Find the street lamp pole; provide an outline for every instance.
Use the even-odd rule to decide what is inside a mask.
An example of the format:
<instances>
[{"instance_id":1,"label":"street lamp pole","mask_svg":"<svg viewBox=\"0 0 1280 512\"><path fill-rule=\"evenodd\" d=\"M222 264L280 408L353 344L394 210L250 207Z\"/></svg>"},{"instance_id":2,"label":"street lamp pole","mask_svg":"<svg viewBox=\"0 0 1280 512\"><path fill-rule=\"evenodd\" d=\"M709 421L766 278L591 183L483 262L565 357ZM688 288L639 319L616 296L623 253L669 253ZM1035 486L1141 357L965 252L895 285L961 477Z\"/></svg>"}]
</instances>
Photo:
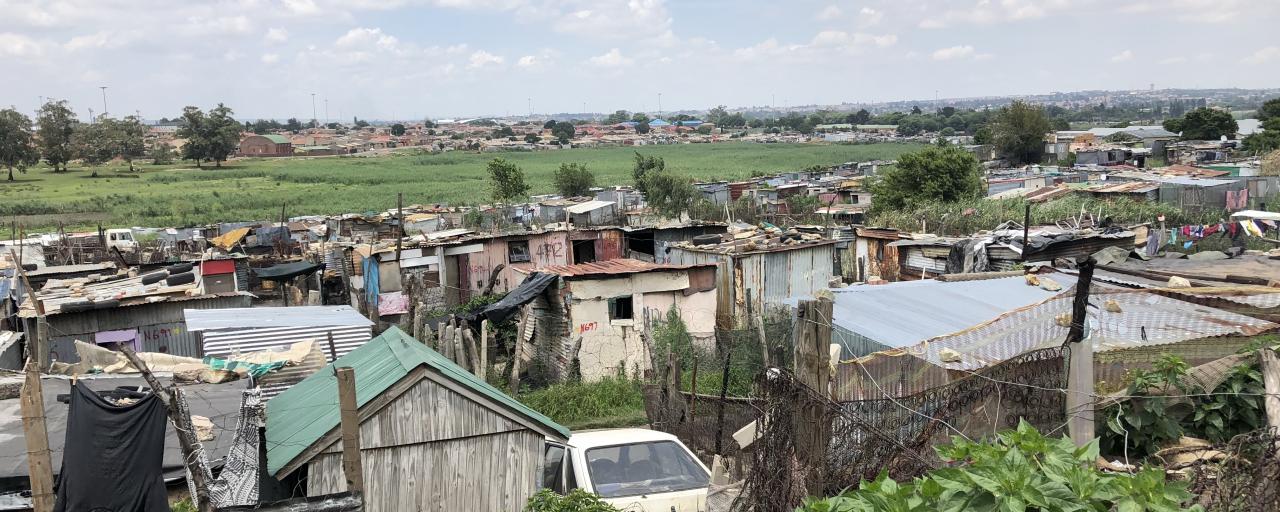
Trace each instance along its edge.
<instances>
[{"instance_id":1,"label":"street lamp pole","mask_svg":"<svg viewBox=\"0 0 1280 512\"><path fill-rule=\"evenodd\" d=\"M312 123L313 124L312 128L316 128L318 124L317 116L316 112L315 93L310 93L313 110L313 114Z\"/></svg>"},{"instance_id":2,"label":"street lamp pole","mask_svg":"<svg viewBox=\"0 0 1280 512\"><path fill-rule=\"evenodd\" d=\"M107 108L107 99L106 94L107 86L99 86L102 92L103 104L103 109L101 115L106 116L108 111Z\"/></svg>"}]
</instances>

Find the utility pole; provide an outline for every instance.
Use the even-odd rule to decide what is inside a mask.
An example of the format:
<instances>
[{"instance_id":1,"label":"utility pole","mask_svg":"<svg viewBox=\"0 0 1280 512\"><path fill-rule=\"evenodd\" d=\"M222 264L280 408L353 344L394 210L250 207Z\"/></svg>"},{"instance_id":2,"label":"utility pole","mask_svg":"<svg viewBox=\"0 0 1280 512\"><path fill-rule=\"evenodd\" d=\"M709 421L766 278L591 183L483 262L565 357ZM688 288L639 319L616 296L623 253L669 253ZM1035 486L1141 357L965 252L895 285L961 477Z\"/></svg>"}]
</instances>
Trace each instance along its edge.
<instances>
[{"instance_id":1,"label":"utility pole","mask_svg":"<svg viewBox=\"0 0 1280 512\"><path fill-rule=\"evenodd\" d=\"M532 117L533 112L532 111L532 107L531 98L527 98L527 105L528 113L529 117Z\"/></svg>"},{"instance_id":2,"label":"utility pole","mask_svg":"<svg viewBox=\"0 0 1280 512\"><path fill-rule=\"evenodd\" d=\"M1091 257L1078 263L1078 274L1070 325L1066 343L1070 352L1070 360L1068 370L1068 392L1066 398L1066 413L1068 420L1068 435L1077 446L1083 446L1093 440L1095 432L1093 403L1094 383L1094 364L1092 341L1087 339L1086 327L1089 292L1096 261Z\"/></svg>"},{"instance_id":3,"label":"utility pole","mask_svg":"<svg viewBox=\"0 0 1280 512\"><path fill-rule=\"evenodd\" d=\"M658 105L657 103L658 115L661 116L662 112L662 93L658 91L657 95Z\"/></svg>"},{"instance_id":4,"label":"utility pole","mask_svg":"<svg viewBox=\"0 0 1280 512\"><path fill-rule=\"evenodd\" d=\"M328 105L328 100L326 97L324 100L324 110L326 115L325 118L325 124L327 125L330 121Z\"/></svg>"},{"instance_id":5,"label":"utility pole","mask_svg":"<svg viewBox=\"0 0 1280 512\"><path fill-rule=\"evenodd\" d=\"M314 93L310 93L313 110L313 119L312 117L313 128L317 127L318 123L316 110L316 106L315 97L316 93L312 92Z\"/></svg>"},{"instance_id":6,"label":"utility pole","mask_svg":"<svg viewBox=\"0 0 1280 512\"><path fill-rule=\"evenodd\" d=\"M107 103L106 91L108 87L106 86L99 86L102 92L103 106L102 115L106 116L108 112Z\"/></svg>"}]
</instances>

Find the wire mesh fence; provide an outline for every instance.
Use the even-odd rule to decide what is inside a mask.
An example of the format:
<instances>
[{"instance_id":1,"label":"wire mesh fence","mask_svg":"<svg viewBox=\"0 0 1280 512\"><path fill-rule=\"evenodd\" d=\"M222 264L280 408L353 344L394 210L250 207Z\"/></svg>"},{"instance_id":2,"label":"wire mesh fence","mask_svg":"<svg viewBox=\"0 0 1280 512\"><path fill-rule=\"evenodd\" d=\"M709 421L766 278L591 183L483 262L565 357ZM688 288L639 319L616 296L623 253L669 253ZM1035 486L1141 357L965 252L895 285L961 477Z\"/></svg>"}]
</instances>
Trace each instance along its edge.
<instances>
[{"instance_id":1,"label":"wire mesh fence","mask_svg":"<svg viewBox=\"0 0 1280 512\"><path fill-rule=\"evenodd\" d=\"M911 478L941 464L931 448L953 436L977 438L1011 427L1024 419L1045 433L1062 433L1067 419L1065 397L1061 391L1066 385L1068 348L1056 347L1023 354L940 387L898 398L837 402L803 385L790 373L772 369L760 383L763 393L762 415L752 447L751 468L734 510L767 512L793 510L805 496L834 494L885 471L893 478Z\"/></svg>"}]
</instances>

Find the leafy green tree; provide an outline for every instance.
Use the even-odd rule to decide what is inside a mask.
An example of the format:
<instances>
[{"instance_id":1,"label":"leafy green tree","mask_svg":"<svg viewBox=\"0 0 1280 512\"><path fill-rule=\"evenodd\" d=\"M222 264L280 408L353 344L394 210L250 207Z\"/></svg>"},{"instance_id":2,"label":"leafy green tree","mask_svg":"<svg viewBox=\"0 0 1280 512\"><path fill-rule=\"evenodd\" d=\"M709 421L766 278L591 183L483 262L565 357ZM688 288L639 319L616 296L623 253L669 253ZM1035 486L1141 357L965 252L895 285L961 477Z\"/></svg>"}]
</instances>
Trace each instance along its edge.
<instances>
[{"instance_id":1,"label":"leafy green tree","mask_svg":"<svg viewBox=\"0 0 1280 512\"><path fill-rule=\"evenodd\" d=\"M28 167L36 165L40 159L40 153L35 143L31 120L25 115L12 108L0 110L0 165L4 165L8 171L8 181L15 181L14 170L24 173Z\"/></svg>"},{"instance_id":2,"label":"leafy green tree","mask_svg":"<svg viewBox=\"0 0 1280 512\"><path fill-rule=\"evenodd\" d=\"M650 207L659 214L670 217L679 217L681 213L688 211L690 207L700 196L691 179L667 171L663 158L654 156L643 156L636 151L633 170L633 177L636 189L642 193Z\"/></svg>"},{"instance_id":3,"label":"leafy green tree","mask_svg":"<svg viewBox=\"0 0 1280 512\"><path fill-rule=\"evenodd\" d=\"M1168 119L1162 124L1165 129L1176 133L1180 132L1182 140L1217 140L1224 136L1233 138L1238 129L1238 125L1229 112L1222 110L1205 107L1201 107L1188 112L1180 119Z\"/></svg>"},{"instance_id":4,"label":"leafy green tree","mask_svg":"<svg viewBox=\"0 0 1280 512\"><path fill-rule=\"evenodd\" d=\"M899 157L897 165L881 173L871 184L873 195L873 207L879 210L897 210L910 207L912 203L931 200L948 202L981 197L984 189L982 168L974 155L960 147L949 145L941 146L935 145L918 152L905 154Z\"/></svg>"},{"instance_id":5,"label":"leafy green tree","mask_svg":"<svg viewBox=\"0 0 1280 512\"><path fill-rule=\"evenodd\" d=\"M1268 154L1262 159L1260 175L1267 176L1280 176L1280 150L1275 150Z\"/></svg>"},{"instance_id":6,"label":"leafy green tree","mask_svg":"<svg viewBox=\"0 0 1280 512\"><path fill-rule=\"evenodd\" d=\"M856 125L861 124L868 124L872 117L869 111L865 109L861 109L856 112L847 116L845 121L847 123Z\"/></svg>"},{"instance_id":7,"label":"leafy green tree","mask_svg":"<svg viewBox=\"0 0 1280 512\"><path fill-rule=\"evenodd\" d=\"M206 124L208 130L204 135L207 142L206 156L215 162L215 167L221 167L221 163L238 150L241 132L241 126L231 117L234 111L220 102L216 107L209 112Z\"/></svg>"},{"instance_id":8,"label":"leafy green tree","mask_svg":"<svg viewBox=\"0 0 1280 512\"><path fill-rule=\"evenodd\" d=\"M93 123L84 126L76 131L73 141L76 157L82 160L85 165L96 166L109 161L117 155L115 140L116 136L115 129L116 120L102 115ZM92 175L97 176L96 168Z\"/></svg>"},{"instance_id":9,"label":"leafy green tree","mask_svg":"<svg viewBox=\"0 0 1280 512\"><path fill-rule=\"evenodd\" d=\"M514 137L515 134L512 128L508 126L503 126L492 131L492 137L497 138Z\"/></svg>"},{"instance_id":10,"label":"leafy green tree","mask_svg":"<svg viewBox=\"0 0 1280 512\"><path fill-rule=\"evenodd\" d=\"M590 194L590 189L595 186L595 176L585 165L578 163L562 163L554 173L554 183L560 195L566 197L575 197L586 196Z\"/></svg>"},{"instance_id":11,"label":"leafy green tree","mask_svg":"<svg viewBox=\"0 0 1280 512\"><path fill-rule=\"evenodd\" d=\"M1036 163L1040 161L1044 151L1044 137L1052 128L1043 108L1018 100L1008 106L1001 108L990 122L992 141L1001 155L1017 164Z\"/></svg>"},{"instance_id":12,"label":"leafy green tree","mask_svg":"<svg viewBox=\"0 0 1280 512\"><path fill-rule=\"evenodd\" d=\"M647 114L638 112L633 114L631 120L638 123L647 123L652 119Z\"/></svg>"},{"instance_id":13,"label":"leafy green tree","mask_svg":"<svg viewBox=\"0 0 1280 512\"><path fill-rule=\"evenodd\" d=\"M531 144L536 144L541 141L541 137L533 133L529 133L524 136L525 142Z\"/></svg>"},{"instance_id":14,"label":"leafy green tree","mask_svg":"<svg viewBox=\"0 0 1280 512\"><path fill-rule=\"evenodd\" d=\"M523 170L515 164L502 158L496 158L488 163L487 168L490 178L493 200L500 202L509 202L526 197L530 188L525 182Z\"/></svg>"},{"instance_id":15,"label":"leafy green tree","mask_svg":"<svg viewBox=\"0 0 1280 512\"><path fill-rule=\"evenodd\" d=\"M158 142L153 145L149 155L152 161L153 165L165 165L173 163L176 155L172 145L166 142Z\"/></svg>"},{"instance_id":16,"label":"leafy green tree","mask_svg":"<svg viewBox=\"0 0 1280 512\"><path fill-rule=\"evenodd\" d=\"M547 130L551 130L555 127L557 122L553 119L548 119L543 125L543 129Z\"/></svg>"},{"instance_id":17,"label":"leafy green tree","mask_svg":"<svg viewBox=\"0 0 1280 512\"><path fill-rule=\"evenodd\" d=\"M47 163L53 168L54 172L66 172L67 164L73 156L72 138L78 123L76 115L65 100L50 100L43 105L38 112L36 122L39 126L37 133L41 153Z\"/></svg>"},{"instance_id":18,"label":"leafy green tree","mask_svg":"<svg viewBox=\"0 0 1280 512\"><path fill-rule=\"evenodd\" d=\"M1243 149L1250 154L1257 155L1263 154L1280 148L1280 130L1268 129L1249 135L1243 139Z\"/></svg>"},{"instance_id":19,"label":"leafy green tree","mask_svg":"<svg viewBox=\"0 0 1280 512\"><path fill-rule=\"evenodd\" d=\"M607 116L604 121L605 124L616 124L628 121L631 119L631 114L625 110L618 110Z\"/></svg>"},{"instance_id":20,"label":"leafy green tree","mask_svg":"<svg viewBox=\"0 0 1280 512\"><path fill-rule=\"evenodd\" d=\"M1263 122L1273 119L1280 118L1280 98L1273 98L1263 103L1256 115L1257 119Z\"/></svg>"},{"instance_id":21,"label":"leafy green tree","mask_svg":"<svg viewBox=\"0 0 1280 512\"><path fill-rule=\"evenodd\" d=\"M638 152L634 152L633 179L634 185L643 195L645 183L644 179L648 175L665 171L665 162L662 157L654 156L646 156L642 155Z\"/></svg>"},{"instance_id":22,"label":"leafy green tree","mask_svg":"<svg viewBox=\"0 0 1280 512\"><path fill-rule=\"evenodd\" d=\"M571 122L557 122L551 130L552 134L558 141L561 145L568 144L571 139L576 135L576 127Z\"/></svg>"},{"instance_id":23,"label":"leafy green tree","mask_svg":"<svg viewBox=\"0 0 1280 512\"><path fill-rule=\"evenodd\" d=\"M284 128L289 131L296 133L300 132L303 128L302 123L296 118L289 118L286 122Z\"/></svg>"},{"instance_id":24,"label":"leafy green tree","mask_svg":"<svg viewBox=\"0 0 1280 512\"><path fill-rule=\"evenodd\" d=\"M646 134L650 132L651 128L648 122L646 120L645 122L641 122L635 125L635 130L637 134Z\"/></svg>"},{"instance_id":25,"label":"leafy green tree","mask_svg":"<svg viewBox=\"0 0 1280 512\"><path fill-rule=\"evenodd\" d=\"M403 136L406 132L406 126L400 123L395 123L390 127L390 131L391 135L399 137L399 136Z\"/></svg>"},{"instance_id":26,"label":"leafy green tree","mask_svg":"<svg viewBox=\"0 0 1280 512\"><path fill-rule=\"evenodd\" d=\"M186 139L181 149L181 159L186 160L193 160L198 168L202 167L202 162L207 158L209 153L207 136L209 120L203 111L197 107L186 106L181 117L182 124L175 134L178 138Z\"/></svg>"},{"instance_id":27,"label":"leafy green tree","mask_svg":"<svg viewBox=\"0 0 1280 512\"><path fill-rule=\"evenodd\" d=\"M140 119L136 116L129 116L117 122L113 129L120 156L128 163L131 171L135 171L134 159L144 157L146 149L144 141L146 130Z\"/></svg>"},{"instance_id":28,"label":"leafy green tree","mask_svg":"<svg viewBox=\"0 0 1280 512\"><path fill-rule=\"evenodd\" d=\"M713 123L719 126L726 126L725 119L730 115L725 106L723 105L717 105L717 106L709 110L705 120L708 122Z\"/></svg>"},{"instance_id":29,"label":"leafy green tree","mask_svg":"<svg viewBox=\"0 0 1280 512\"><path fill-rule=\"evenodd\" d=\"M994 138L990 127L986 126L981 126L974 131L974 144L992 144Z\"/></svg>"}]
</instances>

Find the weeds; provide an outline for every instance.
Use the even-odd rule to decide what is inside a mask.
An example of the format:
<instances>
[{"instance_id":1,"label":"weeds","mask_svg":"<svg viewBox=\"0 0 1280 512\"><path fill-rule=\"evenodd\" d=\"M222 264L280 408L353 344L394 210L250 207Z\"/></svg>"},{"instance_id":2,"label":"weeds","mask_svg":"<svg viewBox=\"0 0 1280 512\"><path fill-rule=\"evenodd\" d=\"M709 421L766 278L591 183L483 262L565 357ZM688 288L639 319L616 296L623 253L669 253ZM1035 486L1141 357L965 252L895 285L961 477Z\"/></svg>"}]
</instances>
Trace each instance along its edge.
<instances>
[{"instance_id":1,"label":"weeds","mask_svg":"<svg viewBox=\"0 0 1280 512\"><path fill-rule=\"evenodd\" d=\"M554 384L542 389L520 393L517 398L526 405L546 415L556 422L572 429L614 427L643 425L647 422L641 385L638 381L625 378L613 377L590 383L568 383Z\"/></svg>"}]
</instances>

